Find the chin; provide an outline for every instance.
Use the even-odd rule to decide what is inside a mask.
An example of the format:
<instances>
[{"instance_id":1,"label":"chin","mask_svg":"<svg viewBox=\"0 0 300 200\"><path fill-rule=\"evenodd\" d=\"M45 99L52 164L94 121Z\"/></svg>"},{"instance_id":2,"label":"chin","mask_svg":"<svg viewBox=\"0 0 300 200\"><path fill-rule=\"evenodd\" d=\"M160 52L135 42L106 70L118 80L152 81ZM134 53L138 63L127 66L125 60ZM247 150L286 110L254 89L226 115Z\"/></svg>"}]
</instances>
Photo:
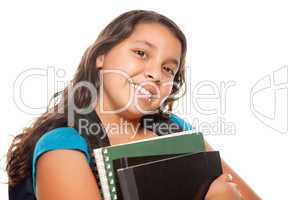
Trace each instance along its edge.
<instances>
[{"instance_id":1,"label":"chin","mask_svg":"<svg viewBox=\"0 0 300 200\"><path fill-rule=\"evenodd\" d=\"M153 106L147 106L140 104L139 107L134 105L130 105L126 111L124 111L130 113L130 118L139 118L147 114L152 114L156 113L158 109L152 105Z\"/></svg>"},{"instance_id":2,"label":"chin","mask_svg":"<svg viewBox=\"0 0 300 200\"><path fill-rule=\"evenodd\" d=\"M118 99L119 101L118 105L124 105L119 107L124 108L126 107L126 109L122 109L121 113L120 113L125 119L125 117L128 119L137 119L145 115L146 114L153 114L158 112L158 109L160 105L159 103L160 101L159 99L155 99L151 101L151 102L145 99L137 99L132 101L131 104L128 105L128 99L126 98L122 99Z\"/></svg>"},{"instance_id":3,"label":"chin","mask_svg":"<svg viewBox=\"0 0 300 200\"><path fill-rule=\"evenodd\" d=\"M144 116L142 115L154 113L158 110L157 109L148 107L141 106L138 108L134 106L132 107L134 108L129 108L129 110L131 113L135 113L137 115Z\"/></svg>"}]
</instances>

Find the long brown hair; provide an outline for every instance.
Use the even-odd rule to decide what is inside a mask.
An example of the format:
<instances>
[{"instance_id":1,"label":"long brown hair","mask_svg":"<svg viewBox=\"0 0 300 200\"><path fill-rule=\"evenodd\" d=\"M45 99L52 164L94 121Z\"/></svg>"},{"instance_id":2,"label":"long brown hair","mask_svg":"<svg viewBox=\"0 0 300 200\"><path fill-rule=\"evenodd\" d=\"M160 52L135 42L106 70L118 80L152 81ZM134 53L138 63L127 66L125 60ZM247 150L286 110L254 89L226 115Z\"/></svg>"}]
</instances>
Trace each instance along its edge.
<instances>
[{"instance_id":1,"label":"long brown hair","mask_svg":"<svg viewBox=\"0 0 300 200\"><path fill-rule=\"evenodd\" d=\"M96 59L98 56L106 53L116 45L129 37L138 23L142 23L153 22L162 24L170 30L181 43L182 50L181 55L180 66L178 71L174 78L174 83L170 97L179 92L185 82L185 70L186 40L185 36L176 24L171 20L157 12L145 10L133 10L124 13L116 18L103 29L93 44L87 48L81 60L74 77L71 81L70 84L74 85L82 81L90 82L98 91L100 82L98 72L96 68ZM68 104L68 86L63 90L54 94L53 99L61 97L59 101L50 107L48 105L48 110L36 119L34 123L29 127L23 129L22 133L15 136L7 153L7 161L6 170L8 174L8 184L13 187L26 177L31 174L32 166L32 157L35 145L39 138L48 131L55 128L66 126L67 122ZM82 87L77 89L73 98L77 107L84 108L90 104L91 98L90 92L86 87ZM165 114L164 108L168 107L167 111L172 111L172 103L178 99L176 98L167 98L159 110L161 115ZM91 141L87 140L88 145L93 142Z\"/></svg>"}]
</instances>

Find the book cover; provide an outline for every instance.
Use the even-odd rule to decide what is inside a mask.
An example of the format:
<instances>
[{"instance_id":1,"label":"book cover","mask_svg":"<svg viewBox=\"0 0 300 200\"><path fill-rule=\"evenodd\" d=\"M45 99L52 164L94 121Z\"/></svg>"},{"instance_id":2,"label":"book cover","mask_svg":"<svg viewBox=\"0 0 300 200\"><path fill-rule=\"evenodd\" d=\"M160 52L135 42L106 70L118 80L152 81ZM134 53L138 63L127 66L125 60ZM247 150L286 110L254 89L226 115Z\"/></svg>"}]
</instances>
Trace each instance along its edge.
<instances>
[{"instance_id":1,"label":"book cover","mask_svg":"<svg viewBox=\"0 0 300 200\"><path fill-rule=\"evenodd\" d=\"M124 200L163 200L167 199L178 200L200 200L204 198L211 182L222 174L221 160L218 151L212 151L210 152L202 152L187 154L141 164L118 169L117 171L120 183L122 194Z\"/></svg>"},{"instance_id":2,"label":"book cover","mask_svg":"<svg viewBox=\"0 0 300 200\"><path fill-rule=\"evenodd\" d=\"M117 170L121 168L125 168L131 166L142 164L149 162L160 160L167 158L178 156L184 154L170 154L166 155L158 155L148 156L130 157L126 157L114 160L113 163L113 167L114 167L113 171L116 175L117 174ZM117 199L119 200L123 200L123 196L122 196L120 184L117 175L116 180L116 185Z\"/></svg>"}]
</instances>

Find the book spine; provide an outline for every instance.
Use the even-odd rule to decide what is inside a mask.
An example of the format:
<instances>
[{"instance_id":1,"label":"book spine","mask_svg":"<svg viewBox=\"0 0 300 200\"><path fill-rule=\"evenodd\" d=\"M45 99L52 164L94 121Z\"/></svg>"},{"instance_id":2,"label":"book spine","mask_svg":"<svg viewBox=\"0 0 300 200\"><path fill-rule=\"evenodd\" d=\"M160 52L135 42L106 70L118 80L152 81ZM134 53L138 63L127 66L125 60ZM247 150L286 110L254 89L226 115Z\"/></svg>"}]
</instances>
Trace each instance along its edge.
<instances>
[{"instance_id":1,"label":"book spine","mask_svg":"<svg viewBox=\"0 0 300 200\"><path fill-rule=\"evenodd\" d=\"M106 172L105 163L103 154L106 149L103 150L102 148L98 149L95 149L94 152L96 163L97 168L99 175L101 190L101 191L103 194L104 200L111 200L111 197L109 187L108 180Z\"/></svg>"},{"instance_id":2,"label":"book spine","mask_svg":"<svg viewBox=\"0 0 300 200\"><path fill-rule=\"evenodd\" d=\"M124 200L139 200L139 196L138 194L136 182L134 173L133 169L128 169L126 173L124 173L123 169L119 169L117 173L118 173L118 176L121 187L122 195Z\"/></svg>"}]
</instances>

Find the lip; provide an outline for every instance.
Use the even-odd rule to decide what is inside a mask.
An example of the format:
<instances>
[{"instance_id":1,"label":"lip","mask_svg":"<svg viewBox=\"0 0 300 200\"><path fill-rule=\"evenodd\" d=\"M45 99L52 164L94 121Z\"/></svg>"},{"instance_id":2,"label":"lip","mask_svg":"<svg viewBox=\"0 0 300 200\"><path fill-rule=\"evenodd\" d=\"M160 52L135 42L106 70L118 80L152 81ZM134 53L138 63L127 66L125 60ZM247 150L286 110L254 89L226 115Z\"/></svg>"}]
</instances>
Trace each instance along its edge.
<instances>
[{"instance_id":1,"label":"lip","mask_svg":"<svg viewBox=\"0 0 300 200\"><path fill-rule=\"evenodd\" d=\"M150 97L141 92L140 89L137 90L139 95L142 95L140 96L148 99L153 99L157 98L157 94L156 89L152 86L148 84L149 85L144 84L142 85L138 83L132 82L132 81L128 83L133 86L136 91L136 87L135 86L141 87L142 88L148 91L151 95Z\"/></svg>"},{"instance_id":2,"label":"lip","mask_svg":"<svg viewBox=\"0 0 300 200\"><path fill-rule=\"evenodd\" d=\"M139 94L139 97L148 98L146 99L151 99L151 98L153 94L149 91L148 90L146 91L150 93L150 96L146 94L141 91L142 87L144 89L146 89L141 86L136 84L132 84L133 87L136 92L137 90L137 94Z\"/></svg>"}]
</instances>

